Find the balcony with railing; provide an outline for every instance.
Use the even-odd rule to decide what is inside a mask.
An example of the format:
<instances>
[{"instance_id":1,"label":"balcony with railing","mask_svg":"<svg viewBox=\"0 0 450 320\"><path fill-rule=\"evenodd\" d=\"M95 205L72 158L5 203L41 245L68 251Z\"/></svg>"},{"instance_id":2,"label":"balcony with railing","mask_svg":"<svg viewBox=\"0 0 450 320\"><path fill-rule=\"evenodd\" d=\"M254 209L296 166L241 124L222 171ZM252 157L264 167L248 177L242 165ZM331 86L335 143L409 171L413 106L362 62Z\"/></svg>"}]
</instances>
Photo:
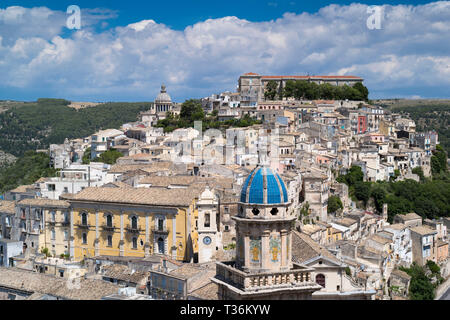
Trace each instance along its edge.
<instances>
[{"instance_id":1,"label":"balcony with railing","mask_svg":"<svg viewBox=\"0 0 450 320\"><path fill-rule=\"evenodd\" d=\"M75 226L79 228L80 229L89 229L90 227L90 225L86 222L81 222L75 225Z\"/></svg>"},{"instance_id":2,"label":"balcony with railing","mask_svg":"<svg viewBox=\"0 0 450 320\"><path fill-rule=\"evenodd\" d=\"M168 234L169 232L168 228L164 226L156 226L152 227L152 232L158 234Z\"/></svg>"},{"instance_id":3,"label":"balcony with railing","mask_svg":"<svg viewBox=\"0 0 450 320\"><path fill-rule=\"evenodd\" d=\"M107 232L113 232L117 229L113 226L115 225L109 224L104 224L102 227L103 230Z\"/></svg>"},{"instance_id":4,"label":"balcony with railing","mask_svg":"<svg viewBox=\"0 0 450 320\"><path fill-rule=\"evenodd\" d=\"M311 269L295 264L293 269L286 271L271 272L251 273L245 272L234 267L234 263L222 263L218 262L216 266L217 273L216 278L233 286L244 291L254 291L269 287L273 289L296 286L316 286L311 279Z\"/></svg>"},{"instance_id":5,"label":"balcony with railing","mask_svg":"<svg viewBox=\"0 0 450 320\"><path fill-rule=\"evenodd\" d=\"M129 225L126 227L126 231L133 234L138 234L142 232L142 231L138 226L134 225Z\"/></svg>"}]
</instances>

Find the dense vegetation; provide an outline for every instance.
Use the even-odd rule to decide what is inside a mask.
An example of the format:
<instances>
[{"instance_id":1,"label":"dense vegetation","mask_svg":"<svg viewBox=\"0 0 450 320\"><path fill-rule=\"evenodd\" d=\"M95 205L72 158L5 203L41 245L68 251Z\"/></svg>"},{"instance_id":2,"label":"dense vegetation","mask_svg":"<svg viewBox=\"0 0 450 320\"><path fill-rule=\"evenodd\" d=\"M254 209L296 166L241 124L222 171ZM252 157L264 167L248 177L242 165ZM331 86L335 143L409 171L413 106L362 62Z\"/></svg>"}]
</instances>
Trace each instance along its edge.
<instances>
[{"instance_id":1,"label":"dense vegetation","mask_svg":"<svg viewBox=\"0 0 450 320\"><path fill-rule=\"evenodd\" d=\"M420 101L416 102L412 101L398 103L391 107L392 112L407 114L416 122L416 131L423 132L434 130L438 132L440 143L446 152L450 154L450 102L446 102Z\"/></svg>"},{"instance_id":2,"label":"dense vegetation","mask_svg":"<svg viewBox=\"0 0 450 320\"><path fill-rule=\"evenodd\" d=\"M70 139L86 137L101 129L118 128L124 123L137 121L137 117L140 112L150 109L152 103L108 103L94 107L78 110L68 107L69 101L58 99L40 99L36 102L12 107L0 114L0 149L16 156L21 156L27 151L48 148L50 144L62 144L66 138Z\"/></svg>"},{"instance_id":3,"label":"dense vegetation","mask_svg":"<svg viewBox=\"0 0 450 320\"><path fill-rule=\"evenodd\" d=\"M334 213L340 209L343 209L343 204L341 200L338 196L330 196L328 199L328 209L327 207L328 213Z\"/></svg>"},{"instance_id":4,"label":"dense vegetation","mask_svg":"<svg viewBox=\"0 0 450 320\"><path fill-rule=\"evenodd\" d=\"M11 166L0 168L0 193L11 190L21 185L28 185L33 183L42 177L55 177L57 173L56 169L50 168L50 160L48 155L43 153L37 153L33 151L28 151Z\"/></svg>"},{"instance_id":5,"label":"dense vegetation","mask_svg":"<svg viewBox=\"0 0 450 320\"><path fill-rule=\"evenodd\" d=\"M423 179L420 183L413 180L382 182L364 182L361 168L357 166L353 166L347 174L339 176L336 181L348 184L350 196L356 201L360 201L365 208L370 201L378 212L382 212L383 206L387 202L388 208L389 221L392 222L395 215L414 212L420 215L424 218L434 219L439 217L450 216L450 179L448 171L435 176L433 179Z\"/></svg>"},{"instance_id":6,"label":"dense vegetation","mask_svg":"<svg viewBox=\"0 0 450 320\"><path fill-rule=\"evenodd\" d=\"M323 84L317 84L313 82L309 82L304 80L290 80L286 82L286 86L281 90L279 90L277 82L272 80L267 83L265 94L265 98L269 100L280 99L285 97L289 98L315 100L319 99L340 100L357 100L368 101L369 90L361 83L357 83L353 86L344 85L342 86L335 86L327 83Z\"/></svg>"},{"instance_id":7,"label":"dense vegetation","mask_svg":"<svg viewBox=\"0 0 450 320\"><path fill-rule=\"evenodd\" d=\"M233 119L225 121L219 121L217 111L215 111L209 115L205 115L200 100L191 99L184 102L181 108L180 115L175 115L171 112L167 113L166 119L158 121L157 127L164 128L164 132L171 132L177 129L182 128L194 127L194 121L202 121L203 130L214 129L226 129L232 127L246 127L260 123L260 122L246 115L240 119Z\"/></svg>"},{"instance_id":8,"label":"dense vegetation","mask_svg":"<svg viewBox=\"0 0 450 320\"><path fill-rule=\"evenodd\" d=\"M111 165L115 164L119 158L123 157L124 155L115 149L111 148L111 149L103 153L98 157L91 161L94 162L99 162ZM83 156L83 160L84 162L84 158ZM88 164L90 162L89 160ZM90 147L89 150L90 152Z\"/></svg>"},{"instance_id":9,"label":"dense vegetation","mask_svg":"<svg viewBox=\"0 0 450 320\"><path fill-rule=\"evenodd\" d=\"M410 267L411 268L400 267L400 269L408 274L411 278L409 290L409 298L412 300L434 300L435 296L435 290L439 284L441 284L444 280L441 275L440 271L440 267L434 262L429 260L425 266L420 266L414 262Z\"/></svg>"}]
</instances>

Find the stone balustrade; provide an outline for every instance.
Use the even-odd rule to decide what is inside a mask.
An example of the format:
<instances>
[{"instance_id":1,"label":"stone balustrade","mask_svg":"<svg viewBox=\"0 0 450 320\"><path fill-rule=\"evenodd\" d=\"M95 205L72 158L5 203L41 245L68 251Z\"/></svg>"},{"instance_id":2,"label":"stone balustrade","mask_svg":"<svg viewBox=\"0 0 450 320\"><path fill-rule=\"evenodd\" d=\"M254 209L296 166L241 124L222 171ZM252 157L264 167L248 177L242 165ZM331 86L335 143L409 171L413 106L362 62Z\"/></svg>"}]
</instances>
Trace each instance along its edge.
<instances>
[{"instance_id":1,"label":"stone balustrade","mask_svg":"<svg viewBox=\"0 0 450 320\"><path fill-rule=\"evenodd\" d=\"M230 263L217 263L217 277L223 281L231 284L243 290L254 290L265 287L309 285L311 282L311 271L313 270L295 264L293 269L286 271L271 272L251 273L245 272L234 267L234 265Z\"/></svg>"}]
</instances>

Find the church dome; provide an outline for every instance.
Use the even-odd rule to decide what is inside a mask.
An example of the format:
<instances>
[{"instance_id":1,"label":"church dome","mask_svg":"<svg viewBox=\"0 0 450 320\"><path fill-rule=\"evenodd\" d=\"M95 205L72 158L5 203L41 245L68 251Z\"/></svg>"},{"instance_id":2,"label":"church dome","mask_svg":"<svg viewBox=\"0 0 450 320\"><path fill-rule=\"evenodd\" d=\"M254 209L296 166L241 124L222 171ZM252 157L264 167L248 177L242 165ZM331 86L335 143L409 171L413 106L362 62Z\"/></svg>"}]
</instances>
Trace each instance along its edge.
<instances>
[{"instance_id":1,"label":"church dome","mask_svg":"<svg viewBox=\"0 0 450 320\"><path fill-rule=\"evenodd\" d=\"M155 100L155 103L171 103L172 101L170 95L167 93L165 85L163 85L162 84L160 93L158 95Z\"/></svg>"},{"instance_id":2,"label":"church dome","mask_svg":"<svg viewBox=\"0 0 450 320\"><path fill-rule=\"evenodd\" d=\"M241 193L241 202L251 204L280 204L289 202L287 189L285 184L278 173L274 173L271 168L265 166L255 168L247 178L243 186Z\"/></svg>"}]
</instances>

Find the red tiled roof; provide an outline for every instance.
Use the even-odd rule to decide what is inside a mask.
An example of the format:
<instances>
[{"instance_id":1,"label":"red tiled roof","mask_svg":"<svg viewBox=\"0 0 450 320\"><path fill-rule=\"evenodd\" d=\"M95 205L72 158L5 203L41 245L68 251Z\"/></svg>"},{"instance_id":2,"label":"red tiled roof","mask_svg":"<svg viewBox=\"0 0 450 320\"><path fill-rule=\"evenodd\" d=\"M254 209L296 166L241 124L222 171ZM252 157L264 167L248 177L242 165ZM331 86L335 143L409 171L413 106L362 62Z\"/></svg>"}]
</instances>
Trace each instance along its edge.
<instances>
[{"instance_id":1,"label":"red tiled roof","mask_svg":"<svg viewBox=\"0 0 450 320\"><path fill-rule=\"evenodd\" d=\"M244 76L256 76L260 74L249 72L251 73L245 73Z\"/></svg>"}]
</instances>

